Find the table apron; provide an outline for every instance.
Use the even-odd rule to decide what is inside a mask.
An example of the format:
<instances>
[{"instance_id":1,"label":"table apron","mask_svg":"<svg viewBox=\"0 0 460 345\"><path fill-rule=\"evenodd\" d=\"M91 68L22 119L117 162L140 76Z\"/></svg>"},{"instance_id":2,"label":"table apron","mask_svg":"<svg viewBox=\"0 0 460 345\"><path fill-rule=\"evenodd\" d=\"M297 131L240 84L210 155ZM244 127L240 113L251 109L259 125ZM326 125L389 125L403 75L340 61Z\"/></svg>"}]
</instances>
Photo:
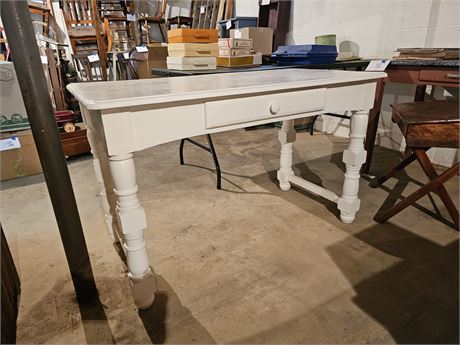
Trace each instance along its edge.
<instances>
[{"instance_id":1,"label":"table apron","mask_svg":"<svg viewBox=\"0 0 460 345\"><path fill-rule=\"evenodd\" d=\"M386 70L388 76L386 82L421 85L429 85L445 87L459 87L459 73L458 69L450 68L449 69L445 68L442 69L438 68L429 68L400 67L396 68L390 68Z\"/></svg>"},{"instance_id":2,"label":"table apron","mask_svg":"<svg viewBox=\"0 0 460 345\"><path fill-rule=\"evenodd\" d=\"M251 126L312 116L328 112L343 112L353 110L368 110L373 107L376 82L316 88L304 90L287 90L263 95L229 98L222 100L205 100L199 103L165 107L149 106L105 110L101 113L106 142L109 156L134 152L179 139Z\"/></svg>"}]
</instances>

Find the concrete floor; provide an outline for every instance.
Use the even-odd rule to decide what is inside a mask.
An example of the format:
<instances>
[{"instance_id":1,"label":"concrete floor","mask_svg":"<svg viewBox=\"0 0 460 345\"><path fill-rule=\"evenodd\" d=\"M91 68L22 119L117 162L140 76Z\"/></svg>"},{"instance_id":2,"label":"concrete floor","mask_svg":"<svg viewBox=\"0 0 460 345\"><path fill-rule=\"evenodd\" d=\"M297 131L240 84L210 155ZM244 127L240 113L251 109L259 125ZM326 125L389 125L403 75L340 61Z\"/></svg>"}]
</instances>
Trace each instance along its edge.
<instances>
[{"instance_id":1,"label":"concrete floor","mask_svg":"<svg viewBox=\"0 0 460 345\"><path fill-rule=\"evenodd\" d=\"M44 180L41 175L2 183L0 218L23 282L18 327L18 343L27 343L231 343L458 343L459 233L445 220L433 218L431 201L426 197L385 224L377 224L371 219L384 202L387 206L400 195L407 195L426 179L416 163L407 168L407 173L387 182L384 188L370 189L366 180L361 180L361 207L355 223L347 225L339 221L335 205L296 189L288 192L280 192L275 181L279 148L274 128L247 132L240 130L213 135L224 173L223 191L215 190L215 176L210 170L192 166L178 166L178 142L146 150L135 155L140 195L150 226L145 233L151 262L156 274L159 290L155 304L150 310L138 312L132 300L124 265L105 231L91 159L84 157L70 162L70 170L102 305L100 309L78 307ZM317 132L313 137L299 132L295 150L295 170L304 177L340 193L344 167L340 158L347 141ZM401 157L398 153L377 148L374 172L386 171ZM186 149L186 162L212 169L209 155L189 145ZM454 200L458 201L458 178L446 184ZM441 213L449 219L442 204L434 197Z\"/></svg>"}]
</instances>

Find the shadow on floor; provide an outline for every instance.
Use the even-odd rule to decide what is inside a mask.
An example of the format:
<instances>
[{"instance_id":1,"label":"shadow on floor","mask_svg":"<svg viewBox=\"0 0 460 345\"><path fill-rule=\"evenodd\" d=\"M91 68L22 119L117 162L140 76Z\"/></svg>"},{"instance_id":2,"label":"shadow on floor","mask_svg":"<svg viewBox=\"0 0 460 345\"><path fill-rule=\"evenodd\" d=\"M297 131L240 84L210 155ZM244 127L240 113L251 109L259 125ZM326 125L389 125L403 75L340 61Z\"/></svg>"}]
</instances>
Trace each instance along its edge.
<instances>
[{"instance_id":1,"label":"shadow on floor","mask_svg":"<svg viewBox=\"0 0 460 345\"><path fill-rule=\"evenodd\" d=\"M196 320L188 309L183 306L179 298L175 292L165 279L160 275L154 273L157 290L156 290L154 303L148 310L139 310L138 312L147 333L153 344L162 344L166 343L173 344L215 344L216 342L208 331ZM126 270L126 258L120 243L114 243L114 247L123 263Z\"/></svg>"},{"instance_id":2,"label":"shadow on floor","mask_svg":"<svg viewBox=\"0 0 460 345\"><path fill-rule=\"evenodd\" d=\"M413 183L421 187L424 184L420 182L409 177L405 172L402 172L392 178L398 178L398 181L392 189L385 186L385 184L377 187L387 192L388 194L387 198L383 202L376 214L383 212L389 209L399 202L406 198L402 195L409 183ZM431 193L430 193L423 197L424 198L428 197L433 208L433 210L428 209L422 206L418 203L411 204L409 207L414 207L435 219L440 222L458 231L457 226L450 220L445 217L442 213L437 204L444 206L445 207L440 199L436 202ZM447 212L443 212L447 215L448 216ZM404 213L404 210L400 211Z\"/></svg>"},{"instance_id":3,"label":"shadow on floor","mask_svg":"<svg viewBox=\"0 0 460 345\"><path fill-rule=\"evenodd\" d=\"M216 342L208 331L193 316L189 310L182 305L178 296L164 278L160 275L155 275L157 286L157 290L154 303L148 310L139 311L139 315L153 344L162 344L166 343L173 344L189 344L193 343L198 344L215 344Z\"/></svg>"},{"instance_id":4,"label":"shadow on floor","mask_svg":"<svg viewBox=\"0 0 460 345\"><path fill-rule=\"evenodd\" d=\"M74 342L72 327L77 328L79 324L77 320L81 315L81 319L87 344L113 344L115 341L105 313L104 307L99 300L93 303L78 304L80 316L75 310L74 303L68 303L72 299L77 303L74 291L69 294L63 293L70 282L62 279L57 281L45 296L35 304L29 313L21 318L22 322L17 328L21 327L23 334L27 334L27 338L31 340L35 343L49 343L54 337L59 337L60 342ZM43 326L46 326L47 331L43 331ZM72 325L70 329L68 325Z\"/></svg>"},{"instance_id":5,"label":"shadow on floor","mask_svg":"<svg viewBox=\"0 0 460 345\"><path fill-rule=\"evenodd\" d=\"M348 281L353 285L356 295L352 300L358 307L388 330L397 343L459 343L459 244L458 239L444 246L434 243L390 223L379 224L351 236L327 249L334 262ZM360 240L379 251L372 251L364 258L362 251L356 250L356 245ZM397 259L395 264L383 268L383 253Z\"/></svg>"},{"instance_id":6,"label":"shadow on floor","mask_svg":"<svg viewBox=\"0 0 460 345\"><path fill-rule=\"evenodd\" d=\"M221 178L224 186L221 190L226 192L238 194L271 194L264 192L250 192L246 190L237 184L230 180L227 176L232 176L242 178L251 178L250 176L238 175L239 174L230 173L225 171L221 171ZM185 163L182 167L190 167L205 170L217 176L216 174L216 170L214 169L198 165ZM229 186L236 187L233 190L227 187Z\"/></svg>"},{"instance_id":7,"label":"shadow on floor","mask_svg":"<svg viewBox=\"0 0 460 345\"><path fill-rule=\"evenodd\" d=\"M243 339L239 339L234 343L289 343L293 344L318 343L337 343L338 339L343 343L390 343L427 344L459 344L459 243L457 238L443 247L394 225L387 223L374 226L354 235L347 236L344 240L329 247L327 251L342 274L352 284L353 292L352 303L387 331L388 335L378 327L366 329L366 320L346 305L348 294L340 295L302 314ZM371 247L364 253L362 242ZM348 330L341 327L341 322L346 323Z\"/></svg>"},{"instance_id":8,"label":"shadow on floor","mask_svg":"<svg viewBox=\"0 0 460 345\"><path fill-rule=\"evenodd\" d=\"M291 190L295 191L321 204L332 214L339 220L340 213L337 208L337 204L329 200L322 197L318 196L295 185L291 185ZM321 177L313 172L308 166L307 162L303 162L293 166L293 168L296 172L296 175L306 180L319 186L324 187ZM280 193L277 177L277 170L267 172L272 185L270 190L274 193ZM262 180L263 176L258 176L251 178L255 183L260 185L265 184ZM280 194L284 197L290 197L286 194L290 194L283 192ZM269 187L266 184L264 187L265 188Z\"/></svg>"},{"instance_id":9,"label":"shadow on floor","mask_svg":"<svg viewBox=\"0 0 460 345\"><path fill-rule=\"evenodd\" d=\"M382 185L378 188L388 192L388 197L384 199L378 212L388 209L397 202L405 198L402 194L409 184L413 184L417 186L423 186L426 182L419 181L407 175L405 171L401 171L391 179L399 179L393 189ZM265 189L271 194L278 195L291 202L303 209L305 207L298 203L299 199L294 197L288 193L281 193L278 187L277 172L275 169L256 176L251 177L251 180ZM399 163L403 157L401 153L384 148L376 147L376 160L373 171L379 176L387 172L392 167ZM414 207L440 222L457 230L457 228L450 218L442 202L430 195L424 196L421 200L429 198L432 210L417 203L409 207ZM312 171L308 166L315 166L316 159L294 165L293 169L299 177L318 185L324 187L321 176ZM335 203L318 196L293 185L291 189L325 206L326 209L339 220L340 214ZM345 164L341 161L342 157L342 152L338 152L330 156L330 161L341 170L345 172ZM336 186L335 191L340 197L341 194L342 182L335 181ZM362 176L362 178L370 183L374 179L368 176ZM324 161L323 158L318 158L319 161ZM266 177L268 173L268 182Z\"/></svg>"},{"instance_id":10,"label":"shadow on floor","mask_svg":"<svg viewBox=\"0 0 460 345\"><path fill-rule=\"evenodd\" d=\"M28 176L20 177L8 180L2 181L0 183L0 191L5 191L11 189L37 184L44 183L45 179L43 173L39 173L39 174Z\"/></svg>"},{"instance_id":11,"label":"shadow on floor","mask_svg":"<svg viewBox=\"0 0 460 345\"><path fill-rule=\"evenodd\" d=\"M95 303L91 304L84 304L80 303L79 306L81 316L85 335L87 344L114 344L115 342L114 338L105 314L104 307L98 299Z\"/></svg>"}]
</instances>

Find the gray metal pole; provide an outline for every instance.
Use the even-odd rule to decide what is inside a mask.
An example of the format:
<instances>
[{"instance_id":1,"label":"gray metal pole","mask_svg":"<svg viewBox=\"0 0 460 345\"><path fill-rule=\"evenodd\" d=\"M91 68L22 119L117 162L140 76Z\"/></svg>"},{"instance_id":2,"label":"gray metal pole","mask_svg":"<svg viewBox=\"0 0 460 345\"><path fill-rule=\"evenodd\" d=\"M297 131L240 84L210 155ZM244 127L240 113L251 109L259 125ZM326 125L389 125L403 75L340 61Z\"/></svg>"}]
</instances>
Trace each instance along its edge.
<instances>
[{"instance_id":1,"label":"gray metal pole","mask_svg":"<svg viewBox=\"0 0 460 345\"><path fill-rule=\"evenodd\" d=\"M5 29L22 95L46 181L48 189L75 289L79 302L94 302L99 300L83 232L69 173L60 141L58 131L36 40L28 6L26 1L0 1L0 10L3 23Z\"/></svg>"}]
</instances>

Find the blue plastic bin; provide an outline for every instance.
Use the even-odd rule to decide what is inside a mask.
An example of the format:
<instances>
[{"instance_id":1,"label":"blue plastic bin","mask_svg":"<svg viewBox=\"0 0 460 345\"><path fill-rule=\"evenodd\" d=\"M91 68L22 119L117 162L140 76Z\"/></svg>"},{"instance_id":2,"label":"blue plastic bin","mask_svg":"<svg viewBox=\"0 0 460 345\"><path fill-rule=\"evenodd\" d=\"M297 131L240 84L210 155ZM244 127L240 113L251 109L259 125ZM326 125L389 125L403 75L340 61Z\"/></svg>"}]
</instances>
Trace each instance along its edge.
<instances>
[{"instance_id":1,"label":"blue plastic bin","mask_svg":"<svg viewBox=\"0 0 460 345\"><path fill-rule=\"evenodd\" d=\"M218 23L219 37L222 38L229 38L230 34L229 30L232 29L238 29L246 27L257 27L258 18L256 17L236 17L226 20L221 20L216 23ZM230 21L232 26L228 30L226 26L228 21Z\"/></svg>"},{"instance_id":2,"label":"blue plastic bin","mask_svg":"<svg viewBox=\"0 0 460 345\"><path fill-rule=\"evenodd\" d=\"M286 65L295 65L318 64L330 64L335 63L335 60L338 55L336 45L318 45L314 44L312 45L297 45L279 46L277 50L270 55L277 64Z\"/></svg>"}]
</instances>

